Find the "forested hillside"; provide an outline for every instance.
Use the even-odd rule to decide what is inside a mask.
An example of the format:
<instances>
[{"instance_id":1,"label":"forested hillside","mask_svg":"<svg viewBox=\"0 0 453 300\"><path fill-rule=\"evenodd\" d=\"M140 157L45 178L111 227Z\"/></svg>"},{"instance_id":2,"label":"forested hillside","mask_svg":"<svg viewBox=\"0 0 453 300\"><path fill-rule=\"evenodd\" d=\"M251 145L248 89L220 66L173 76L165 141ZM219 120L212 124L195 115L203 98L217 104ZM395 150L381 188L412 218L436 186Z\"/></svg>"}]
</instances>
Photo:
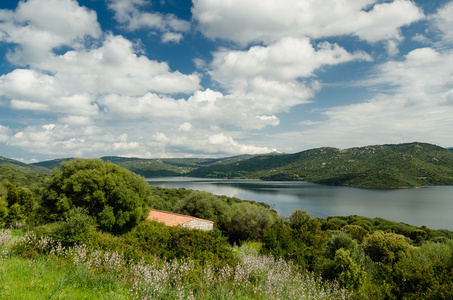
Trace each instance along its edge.
<instances>
[{"instance_id":1,"label":"forested hillside","mask_svg":"<svg viewBox=\"0 0 453 300\"><path fill-rule=\"evenodd\" d=\"M251 155L242 155L233 157L216 159L210 158L179 158L157 159L153 159L131 158L111 156L101 157L104 162L111 162L127 169L142 176L147 177L181 176L183 176L189 172L198 168L221 163L231 163L242 159L251 157ZM52 169L59 166L61 162L72 160L74 158L65 158L63 159L58 159L34 163L32 165L46 168L51 170Z\"/></svg>"},{"instance_id":2,"label":"forested hillside","mask_svg":"<svg viewBox=\"0 0 453 300\"><path fill-rule=\"evenodd\" d=\"M344 150L330 147L326 147L308 150L292 154L245 155L218 159L196 158L147 159L116 157L112 156L102 157L102 161L109 161L145 177L181 176L223 178L259 178L265 180L304 180L317 183L367 188L392 188L415 187L426 185L453 185L453 151L435 145L423 143L408 143L406 144L380 145L352 148ZM60 159L32 164L50 169L58 166L61 162L71 159Z\"/></svg>"},{"instance_id":3,"label":"forested hillside","mask_svg":"<svg viewBox=\"0 0 453 300\"><path fill-rule=\"evenodd\" d=\"M388 188L415 187L425 185L453 185L453 151L434 145L423 143L408 143L408 144L368 146L343 150L329 147L318 148L293 154L281 155L265 155L253 157L248 159L233 163L209 166L192 171L187 175L197 177L238 178L260 178L266 180L304 180L318 183L359 187L378 188Z\"/></svg>"}]
</instances>

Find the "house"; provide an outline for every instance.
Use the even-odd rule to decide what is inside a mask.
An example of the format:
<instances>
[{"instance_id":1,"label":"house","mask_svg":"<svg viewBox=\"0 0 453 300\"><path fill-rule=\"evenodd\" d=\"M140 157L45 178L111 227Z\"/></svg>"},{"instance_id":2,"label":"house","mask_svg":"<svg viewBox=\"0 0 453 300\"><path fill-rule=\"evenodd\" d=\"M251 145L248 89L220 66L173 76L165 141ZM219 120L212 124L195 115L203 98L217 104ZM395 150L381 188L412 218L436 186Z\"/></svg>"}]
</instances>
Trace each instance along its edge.
<instances>
[{"instance_id":1,"label":"house","mask_svg":"<svg viewBox=\"0 0 453 300\"><path fill-rule=\"evenodd\" d=\"M186 228L193 229L197 229L207 231L213 230L214 221L211 221L197 218L190 216L169 212L152 209L149 213L147 220L155 221L163 223L168 226L180 226Z\"/></svg>"}]
</instances>

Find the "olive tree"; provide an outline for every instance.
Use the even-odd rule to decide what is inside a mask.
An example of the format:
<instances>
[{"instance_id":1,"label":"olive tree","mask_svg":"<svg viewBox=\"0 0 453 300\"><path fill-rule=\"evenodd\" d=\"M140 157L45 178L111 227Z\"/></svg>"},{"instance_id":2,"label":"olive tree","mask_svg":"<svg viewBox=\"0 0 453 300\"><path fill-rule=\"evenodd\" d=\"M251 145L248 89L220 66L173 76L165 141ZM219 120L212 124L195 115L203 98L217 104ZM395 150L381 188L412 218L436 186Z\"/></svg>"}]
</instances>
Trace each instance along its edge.
<instances>
[{"instance_id":1,"label":"olive tree","mask_svg":"<svg viewBox=\"0 0 453 300\"><path fill-rule=\"evenodd\" d=\"M150 201L151 193L149 186L142 177L112 163L105 163L100 159L76 159L63 163L52 171L51 178L46 185L42 200L42 205L46 211L48 220L62 220L65 213L77 208L84 208L88 215L94 219L101 229L115 233L123 232L133 227L146 217L147 208Z\"/></svg>"}]
</instances>

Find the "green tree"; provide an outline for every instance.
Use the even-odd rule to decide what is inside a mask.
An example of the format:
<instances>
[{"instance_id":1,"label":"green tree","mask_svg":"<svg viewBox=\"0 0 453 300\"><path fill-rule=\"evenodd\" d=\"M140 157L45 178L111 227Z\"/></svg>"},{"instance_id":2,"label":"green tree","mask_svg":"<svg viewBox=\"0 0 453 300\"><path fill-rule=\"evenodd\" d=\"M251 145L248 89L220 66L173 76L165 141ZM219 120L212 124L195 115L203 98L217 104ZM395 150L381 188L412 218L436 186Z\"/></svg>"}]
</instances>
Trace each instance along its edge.
<instances>
[{"instance_id":1,"label":"green tree","mask_svg":"<svg viewBox=\"0 0 453 300\"><path fill-rule=\"evenodd\" d=\"M368 235L368 231L361 226L350 224L352 225L347 225L342 228L341 229L342 232L346 233L356 240L360 243L362 242L364 238Z\"/></svg>"},{"instance_id":2,"label":"green tree","mask_svg":"<svg viewBox=\"0 0 453 300\"><path fill-rule=\"evenodd\" d=\"M337 250L341 249L342 248L351 252L353 252L357 247L357 243L347 234L343 233L339 233L331 238L327 243L325 252L327 257L330 259L334 259Z\"/></svg>"},{"instance_id":3,"label":"green tree","mask_svg":"<svg viewBox=\"0 0 453 300\"><path fill-rule=\"evenodd\" d=\"M31 217L32 214L36 206L36 202L34 198L33 194L28 188L18 187L7 180L2 183L3 188L6 190L6 194L5 198L7 205L7 214L8 216L4 218L8 222L19 222Z\"/></svg>"},{"instance_id":4,"label":"green tree","mask_svg":"<svg viewBox=\"0 0 453 300\"><path fill-rule=\"evenodd\" d=\"M221 200L216 196L210 193L201 191L191 191L188 195L184 196L181 200L176 203L174 211L179 213L213 221L217 224L220 219L222 219L224 213L229 209L227 204Z\"/></svg>"},{"instance_id":5,"label":"green tree","mask_svg":"<svg viewBox=\"0 0 453 300\"><path fill-rule=\"evenodd\" d=\"M146 217L151 196L150 187L143 178L123 168L111 163L105 163L100 159L76 159L61 164L61 168L55 168L52 172L51 178L47 183L42 200L42 206L47 210L48 220L61 220L66 212L78 207L86 209L87 214L93 218L102 229L109 232L118 233L126 231L133 227Z\"/></svg>"},{"instance_id":6,"label":"green tree","mask_svg":"<svg viewBox=\"0 0 453 300\"><path fill-rule=\"evenodd\" d=\"M334 259L333 261L324 273L325 277L332 279L337 279L340 284L345 287L357 289L359 287L365 282L366 277L366 273L360 265L356 264L353 260L350 255L350 251L342 248L339 248L335 253Z\"/></svg>"},{"instance_id":7,"label":"green tree","mask_svg":"<svg viewBox=\"0 0 453 300\"><path fill-rule=\"evenodd\" d=\"M0 225L6 221L6 217L8 216L8 204L4 197L0 196Z\"/></svg>"},{"instance_id":8,"label":"green tree","mask_svg":"<svg viewBox=\"0 0 453 300\"><path fill-rule=\"evenodd\" d=\"M225 216L221 224L220 228L225 235L228 236L230 243L240 244L241 241L246 241L250 240L257 241L262 241L264 233L274 221L274 215L270 210L264 207L246 202L240 203L233 203L231 208Z\"/></svg>"},{"instance_id":9,"label":"green tree","mask_svg":"<svg viewBox=\"0 0 453 300\"><path fill-rule=\"evenodd\" d=\"M402 258L407 256L407 255L416 248L406 242L405 237L401 235L393 233L385 233L381 231L376 231L364 239L363 244L363 248L366 254L375 262L379 262L388 264L392 264L398 261Z\"/></svg>"}]
</instances>

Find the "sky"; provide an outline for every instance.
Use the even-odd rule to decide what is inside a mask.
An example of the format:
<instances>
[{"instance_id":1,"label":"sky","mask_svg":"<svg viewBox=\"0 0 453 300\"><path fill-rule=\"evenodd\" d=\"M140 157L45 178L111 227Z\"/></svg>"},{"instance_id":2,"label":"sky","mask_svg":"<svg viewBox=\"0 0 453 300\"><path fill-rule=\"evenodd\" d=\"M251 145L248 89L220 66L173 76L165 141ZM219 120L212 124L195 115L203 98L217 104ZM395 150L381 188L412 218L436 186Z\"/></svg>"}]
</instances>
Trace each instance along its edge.
<instances>
[{"instance_id":1,"label":"sky","mask_svg":"<svg viewBox=\"0 0 453 300\"><path fill-rule=\"evenodd\" d=\"M0 156L31 162L70 157L100 157L108 155L147 158L196 157L225 157L243 154L260 154L272 152L291 153L326 146L343 149L368 145L424 142L446 147L453 147L453 1L364 0L57 0L0 1Z\"/></svg>"}]
</instances>

